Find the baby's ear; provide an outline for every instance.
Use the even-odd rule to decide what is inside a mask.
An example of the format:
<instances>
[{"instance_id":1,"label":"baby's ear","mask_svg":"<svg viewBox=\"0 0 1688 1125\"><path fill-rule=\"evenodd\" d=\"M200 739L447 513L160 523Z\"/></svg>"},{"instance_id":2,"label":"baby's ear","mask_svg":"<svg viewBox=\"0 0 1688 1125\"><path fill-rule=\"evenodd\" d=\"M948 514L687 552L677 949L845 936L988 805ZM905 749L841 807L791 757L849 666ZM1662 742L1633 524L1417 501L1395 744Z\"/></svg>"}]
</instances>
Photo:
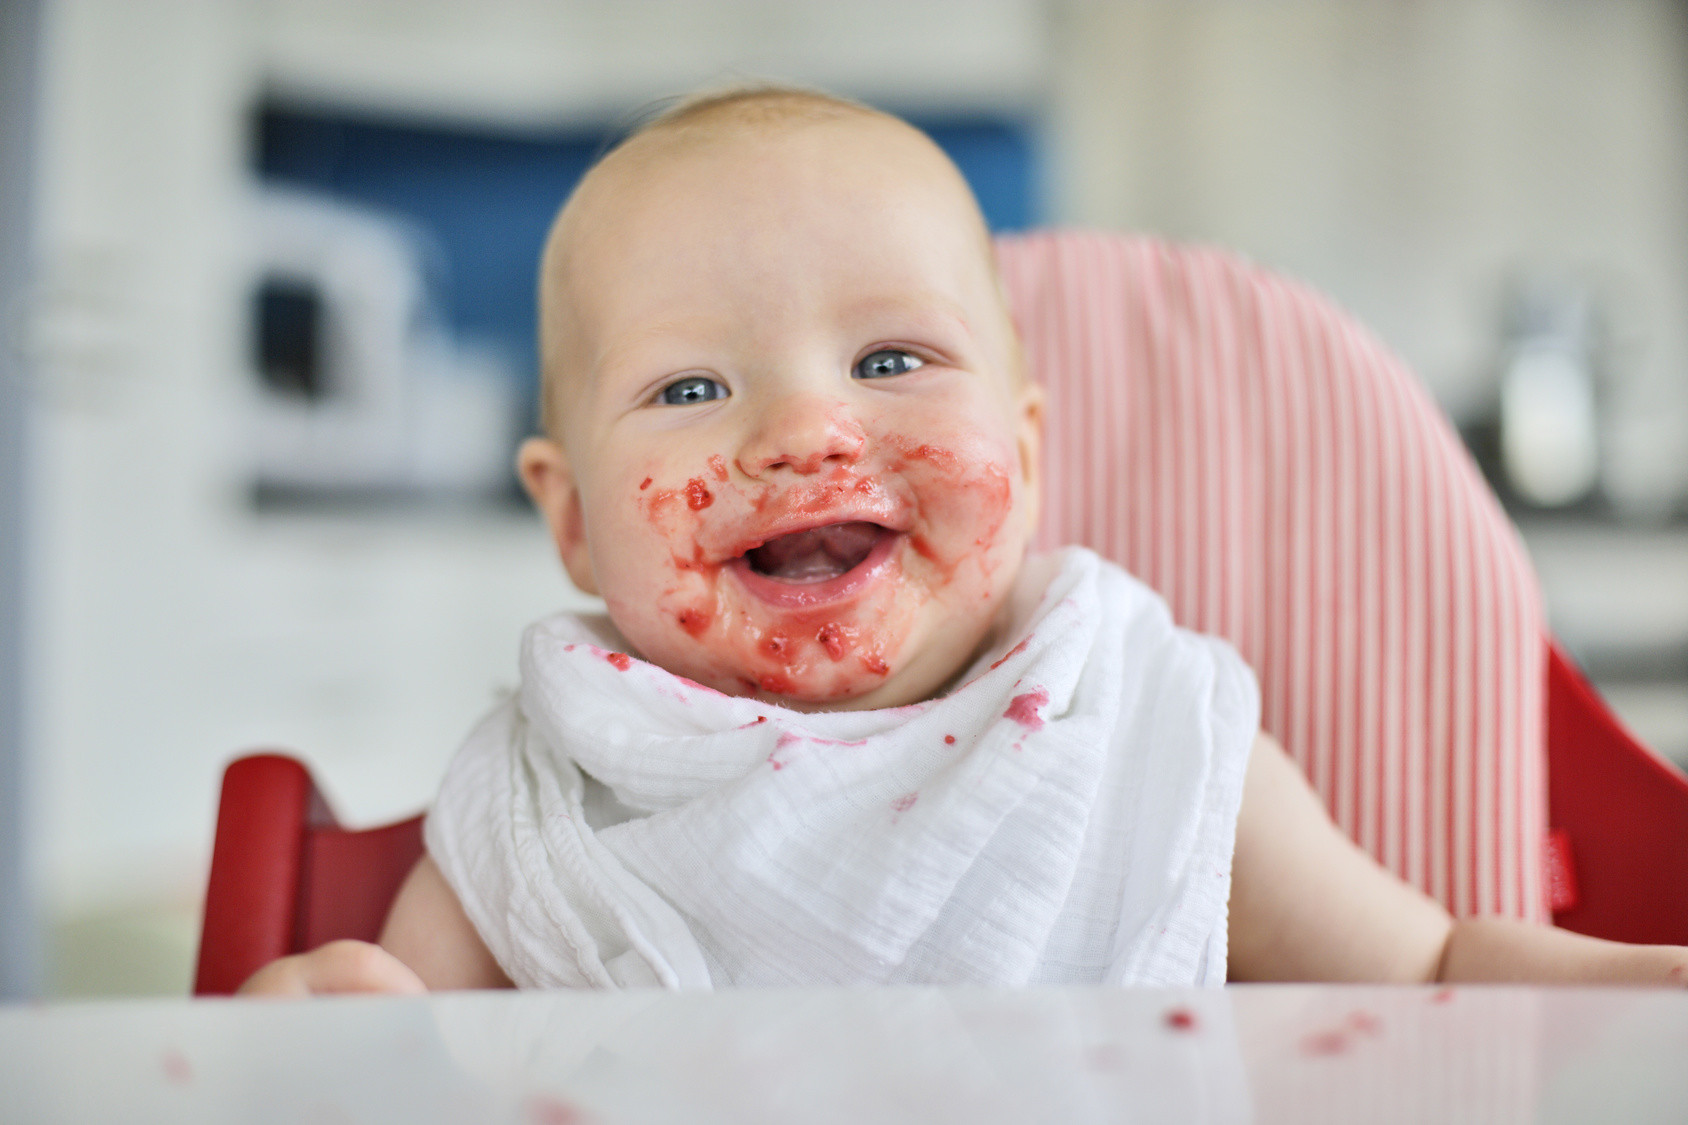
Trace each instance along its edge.
<instances>
[{"instance_id":1,"label":"baby's ear","mask_svg":"<svg viewBox=\"0 0 1688 1125\"><path fill-rule=\"evenodd\" d=\"M547 438L533 437L524 441L517 452L516 468L527 493L547 522L560 558L572 581L583 592L594 595L598 593L592 569L579 493L566 453L558 443Z\"/></svg>"},{"instance_id":2,"label":"baby's ear","mask_svg":"<svg viewBox=\"0 0 1688 1125\"><path fill-rule=\"evenodd\" d=\"M1016 407L1018 440L1017 444L1024 482L1025 508L1028 532L1035 533L1040 509L1041 491L1041 451L1044 433L1044 392L1042 386L1027 379L1021 385Z\"/></svg>"}]
</instances>

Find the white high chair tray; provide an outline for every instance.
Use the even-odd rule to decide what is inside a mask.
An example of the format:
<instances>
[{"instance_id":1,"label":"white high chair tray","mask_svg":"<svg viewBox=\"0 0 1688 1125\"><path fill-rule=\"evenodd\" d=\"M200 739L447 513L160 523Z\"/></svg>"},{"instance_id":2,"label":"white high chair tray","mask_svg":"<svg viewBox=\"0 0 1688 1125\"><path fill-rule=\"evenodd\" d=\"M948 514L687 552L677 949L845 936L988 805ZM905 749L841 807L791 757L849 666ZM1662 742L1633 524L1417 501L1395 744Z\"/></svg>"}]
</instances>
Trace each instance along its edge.
<instances>
[{"instance_id":1,"label":"white high chair tray","mask_svg":"<svg viewBox=\"0 0 1688 1125\"><path fill-rule=\"evenodd\" d=\"M1001 992L945 989L741 991L714 993L457 993L418 998L338 998L307 1001L172 1000L17 1006L0 1009L0 1122L519 1122L540 1125L643 1123L968 1122L1260 1121L1576 1121L1688 1121L1688 993L1637 990L1247 986L1211 991L1060 989Z\"/></svg>"}]
</instances>

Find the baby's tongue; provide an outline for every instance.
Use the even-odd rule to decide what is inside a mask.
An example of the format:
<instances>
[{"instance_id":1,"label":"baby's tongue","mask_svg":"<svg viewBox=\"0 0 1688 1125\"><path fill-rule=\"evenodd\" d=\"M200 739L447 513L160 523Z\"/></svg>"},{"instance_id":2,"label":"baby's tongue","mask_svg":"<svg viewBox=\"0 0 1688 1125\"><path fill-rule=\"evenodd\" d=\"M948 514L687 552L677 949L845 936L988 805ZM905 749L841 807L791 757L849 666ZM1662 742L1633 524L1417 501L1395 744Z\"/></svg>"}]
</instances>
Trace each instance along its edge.
<instances>
[{"instance_id":1,"label":"baby's tongue","mask_svg":"<svg viewBox=\"0 0 1688 1125\"><path fill-rule=\"evenodd\" d=\"M747 553L747 558L753 569L772 578L795 583L811 583L824 581L848 572L866 557L885 530L875 524L857 521L836 524L795 533L771 540Z\"/></svg>"}]
</instances>

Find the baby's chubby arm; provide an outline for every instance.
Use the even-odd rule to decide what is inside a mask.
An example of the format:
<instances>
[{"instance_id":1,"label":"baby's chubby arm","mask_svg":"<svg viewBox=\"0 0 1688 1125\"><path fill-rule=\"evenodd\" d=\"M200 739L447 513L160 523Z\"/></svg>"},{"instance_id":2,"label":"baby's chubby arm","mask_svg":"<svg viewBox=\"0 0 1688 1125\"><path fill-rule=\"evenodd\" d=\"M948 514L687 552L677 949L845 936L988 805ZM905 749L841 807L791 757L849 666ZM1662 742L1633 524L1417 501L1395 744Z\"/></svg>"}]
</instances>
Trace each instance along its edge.
<instances>
[{"instance_id":1,"label":"baby's chubby arm","mask_svg":"<svg viewBox=\"0 0 1688 1125\"><path fill-rule=\"evenodd\" d=\"M1439 904L1383 869L1336 828L1302 775L1272 739L1262 733L1252 752L1237 831L1229 921L1229 968L1231 980L1356 981L1396 982L1483 981L1688 985L1688 947L1639 946L1599 940L1544 926L1503 919L1455 921Z\"/></svg>"},{"instance_id":2,"label":"baby's chubby arm","mask_svg":"<svg viewBox=\"0 0 1688 1125\"><path fill-rule=\"evenodd\" d=\"M377 944L349 940L332 942L310 952L279 959L255 973L238 991L243 995L299 996L346 992L420 993L427 990L512 987L463 911L460 902L430 857L424 855L412 870L397 895Z\"/></svg>"}]
</instances>

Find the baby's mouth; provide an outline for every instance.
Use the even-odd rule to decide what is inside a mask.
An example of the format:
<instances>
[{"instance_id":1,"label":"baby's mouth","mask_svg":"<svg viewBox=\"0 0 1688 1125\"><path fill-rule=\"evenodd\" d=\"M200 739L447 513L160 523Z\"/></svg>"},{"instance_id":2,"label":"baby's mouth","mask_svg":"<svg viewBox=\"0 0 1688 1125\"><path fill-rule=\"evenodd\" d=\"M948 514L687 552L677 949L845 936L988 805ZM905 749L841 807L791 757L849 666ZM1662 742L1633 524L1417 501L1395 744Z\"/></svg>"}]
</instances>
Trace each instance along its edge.
<instances>
[{"instance_id":1,"label":"baby's mouth","mask_svg":"<svg viewBox=\"0 0 1688 1125\"><path fill-rule=\"evenodd\" d=\"M727 568L750 596L781 611L805 611L840 605L869 589L894 561L902 534L878 524L864 521L843 521L773 537L729 560Z\"/></svg>"},{"instance_id":2,"label":"baby's mouth","mask_svg":"<svg viewBox=\"0 0 1688 1125\"><path fill-rule=\"evenodd\" d=\"M894 533L876 524L862 521L849 521L800 531L774 538L746 552L744 558L753 572L774 580L794 584L814 584L830 581L853 570L872 554L881 541Z\"/></svg>"}]
</instances>

